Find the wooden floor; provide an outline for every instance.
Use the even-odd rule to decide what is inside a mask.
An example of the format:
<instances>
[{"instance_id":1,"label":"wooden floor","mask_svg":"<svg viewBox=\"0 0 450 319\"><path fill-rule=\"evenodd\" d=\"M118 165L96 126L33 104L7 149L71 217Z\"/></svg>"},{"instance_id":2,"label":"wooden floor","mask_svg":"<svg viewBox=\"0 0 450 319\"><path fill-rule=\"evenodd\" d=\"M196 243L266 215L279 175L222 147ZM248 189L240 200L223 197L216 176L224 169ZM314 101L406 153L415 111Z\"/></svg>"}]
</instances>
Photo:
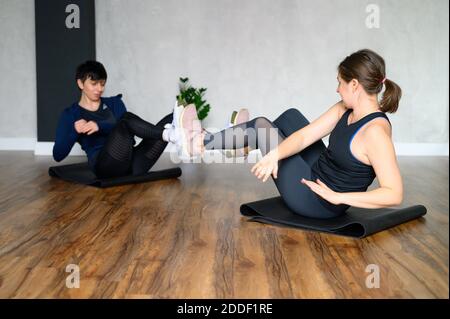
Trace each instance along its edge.
<instances>
[{"instance_id":1,"label":"wooden floor","mask_svg":"<svg viewBox=\"0 0 450 319\"><path fill-rule=\"evenodd\" d=\"M0 156L0 298L338 298L449 298L449 292L449 218L448 157L408 157L399 159L405 186L405 205L424 204L429 210L425 217L363 239L357 239L249 222L238 211L241 203L278 195L273 182L262 184L249 172L251 164L181 164L183 175L177 179L103 189L72 184L48 177L47 167L54 163L50 157L34 157L31 152L2 152ZM366 266L374 263L380 268L380 288L366 288ZM66 288L66 267L75 263L80 269L80 288ZM157 163L158 168L172 166L166 155ZM83 158L72 157L63 163L80 162Z\"/></svg>"}]
</instances>

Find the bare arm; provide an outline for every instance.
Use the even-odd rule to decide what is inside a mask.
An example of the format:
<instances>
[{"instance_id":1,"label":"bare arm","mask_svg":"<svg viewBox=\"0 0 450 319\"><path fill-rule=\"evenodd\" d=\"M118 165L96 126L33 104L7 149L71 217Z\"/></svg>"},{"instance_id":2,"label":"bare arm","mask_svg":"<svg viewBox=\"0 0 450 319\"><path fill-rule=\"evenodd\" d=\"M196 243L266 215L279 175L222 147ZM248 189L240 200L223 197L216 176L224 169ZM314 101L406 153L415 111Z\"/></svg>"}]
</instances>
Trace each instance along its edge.
<instances>
[{"instance_id":1,"label":"bare arm","mask_svg":"<svg viewBox=\"0 0 450 319\"><path fill-rule=\"evenodd\" d=\"M275 148L267 154L257 163L252 167L251 172L264 182L272 175L276 180L278 171L278 161L298 153L312 144L330 133L333 129L346 109L342 101L340 101L334 105L326 112L317 119L305 127L293 133Z\"/></svg>"},{"instance_id":2,"label":"bare arm","mask_svg":"<svg viewBox=\"0 0 450 319\"><path fill-rule=\"evenodd\" d=\"M336 125L346 108L341 101L334 105L326 112L307 126L295 132L288 137L275 149L271 152L278 152L278 160L286 158L298 153L330 133Z\"/></svg>"}]
</instances>

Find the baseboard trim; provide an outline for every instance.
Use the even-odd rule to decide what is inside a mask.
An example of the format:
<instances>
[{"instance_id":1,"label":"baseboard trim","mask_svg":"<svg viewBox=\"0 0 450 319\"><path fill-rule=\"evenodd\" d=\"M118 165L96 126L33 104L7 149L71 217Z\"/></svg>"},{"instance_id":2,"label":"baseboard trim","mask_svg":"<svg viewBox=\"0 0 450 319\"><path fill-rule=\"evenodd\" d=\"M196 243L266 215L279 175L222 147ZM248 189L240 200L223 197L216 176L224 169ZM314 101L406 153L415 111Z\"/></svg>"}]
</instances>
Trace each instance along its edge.
<instances>
[{"instance_id":1,"label":"baseboard trim","mask_svg":"<svg viewBox=\"0 0 450 319\"><path fill-rule=\"evenodd\" d=\"M7 150L12 151L34 151L34 154L38 156L51 156L54 142L37 142L36 138L0 138L0 150L5 151ZM396 154L399 156L449 156L449 143L395 143ZM85 154L77 142L72 149L69 156L81 156ZM173 151L173 148L167 146L165 152Z\"/></svg>"},{"instance_id":2,"label":"baseboard trim","mask_svg":"<svg viewBox=\"0 0 450 319\"><path fill-rule=\"evenodd\" d=\"M53 152L53 148L54 142L37 142L34 148L34 154L38 156L48 156L48 155L52 156ZM86 155L84 151L83 151L78 143L76 143L69 154L69 156L79 156Z\"/></svg>"},{"instance_id":3,"label":"baseboard trim","mask_svg":"<svg viewBox=\"0 0 450 319\"><path fill-rule=\"evenodd\" d=\"M394 143L395 150L397 155L402 156L449 156L449 143L441 143L443 144L435 143Z\"/></svg>"},{"instance_id":4,"label":"baseboard trim","mask_svg":"<svg viewBox=\"0 0 450 319\"><path fill-rule=\"evenodd\" d=\"M37 140L36 138L0 138L0 150L22 151L23 150L34 150Z\"/></svg>"}]
</instances>

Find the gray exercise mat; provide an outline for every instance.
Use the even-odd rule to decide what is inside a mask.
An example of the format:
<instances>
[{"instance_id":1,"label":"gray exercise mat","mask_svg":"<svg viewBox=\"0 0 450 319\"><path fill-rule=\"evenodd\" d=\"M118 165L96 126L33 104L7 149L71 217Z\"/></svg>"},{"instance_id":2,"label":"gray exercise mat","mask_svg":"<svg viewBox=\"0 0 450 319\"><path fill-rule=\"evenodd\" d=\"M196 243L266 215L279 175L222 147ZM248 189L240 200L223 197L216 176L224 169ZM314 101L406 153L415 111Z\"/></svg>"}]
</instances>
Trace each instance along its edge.
<instances>
[{"instance_id":1,"label":"gray exercise mat","mask_svg":"<svg viewBox=\"0 0 450 319\"><path fill-rule=\"evenodd\" d=\"M316 219L301 216L292 212L285 204L281 197L274 197L241 205L240 210L242 215L250 217L249 220L272 224L277 224L330 233L346 236L362 238L381 231L418 218L426 214L427 210L423 205L417 205L409 207L396 209L392 208L372 209L367 209L350 207L344 215L335 218L327 219Z\"/></svg>"}]
</instances>

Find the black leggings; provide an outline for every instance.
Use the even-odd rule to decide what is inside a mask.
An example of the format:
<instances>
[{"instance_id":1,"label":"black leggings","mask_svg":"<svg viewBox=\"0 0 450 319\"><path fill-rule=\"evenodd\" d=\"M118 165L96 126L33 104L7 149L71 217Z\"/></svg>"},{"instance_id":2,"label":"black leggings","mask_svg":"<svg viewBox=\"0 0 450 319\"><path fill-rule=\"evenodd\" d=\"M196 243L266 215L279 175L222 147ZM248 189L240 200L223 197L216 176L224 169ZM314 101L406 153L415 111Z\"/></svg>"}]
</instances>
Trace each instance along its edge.
<instances>
[{"instance_id":1,"label":"black leggings","mask_svg":"<svg viewBox=\"0 0 450 319\"><path fill-rule=\"evenodd\" d=\"M344 205L334 205L322 199L308 188L309 187L301 183L302 177L311 181L311 167L317 160L322 152L326 150L324 143L320 140L298 153L279 162L278 179L273 179L286 205L294 212L300 215L316 218L328 218L335 217L342 214L349 207ZM260 149L262 155L266 155L268 152L279 144L287 137L298 130L308 125L309 121L296 109L289 109L283 113L273 122L263 117L259 117L245 123L240 124L214 134L206 134L204 143L206 149L239 149L248 146L255 149ZM267 132L264 134L254 134L255 130L260 131L266 129L278 129L278 133L274 135Z\"/></svg>"},{"instance_id":2,"label":"black leggings","mask_svg":"<svg viewBox=\"0 0 450 319\"><path fill-rule=\"evenodd\" d=\"M94 172L99 177L104 178L121 176L130 174L135 175L139 175L147 172L156 162L162 154L168 143L162 140L162 134L165 124L172 123L173 115L172 113L166 116L154 125L142 119L136 115L130 112L126 112L119 120L109 135L105 144L98 154L95 164ZM134 136L142 138L142 141L134 148Z\"/></svg>"}]
</instances>

